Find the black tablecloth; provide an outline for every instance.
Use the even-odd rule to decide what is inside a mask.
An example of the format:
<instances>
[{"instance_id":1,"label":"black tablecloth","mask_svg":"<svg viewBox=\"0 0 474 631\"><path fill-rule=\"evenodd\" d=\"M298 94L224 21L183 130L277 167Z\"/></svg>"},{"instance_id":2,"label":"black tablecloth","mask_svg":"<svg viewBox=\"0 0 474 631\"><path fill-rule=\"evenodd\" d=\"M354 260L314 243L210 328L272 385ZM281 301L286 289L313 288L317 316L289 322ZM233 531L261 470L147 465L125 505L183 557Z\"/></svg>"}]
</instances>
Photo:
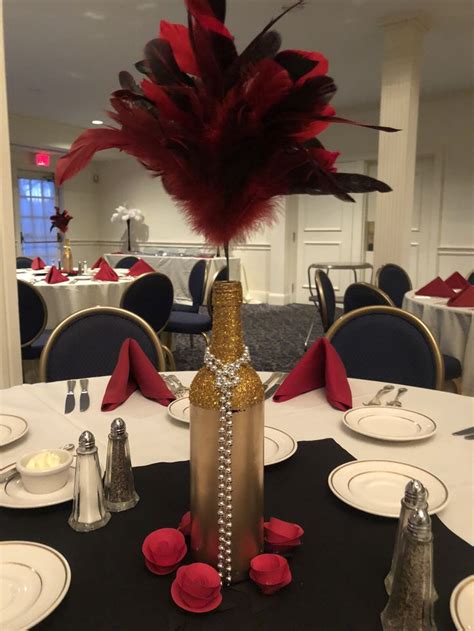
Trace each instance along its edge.
<instances>
[{"instance_id":1,"label":"black tablecloth","mask_svg":"<svg viewBox=\"0 0 474 631\"><path fill-rule=\"evenodd\" d=\"M67 524L71 503L37 510L0 510L0 535L3 540L32 540L52 546L66 557L72 569L72 581L68 594L57 610L36 628L67 631L101 630L226 631L330 631L381 630L380 613L386 602L384 578L390 563L397 521L375 517L346 506L330 492L327 483L328 472L339 465L354 458L331 439L301 443L295 457L265 470L265 518L272 516L299 523L305 530L303 544L289 560L294 582L273 596L263 596L250 581L225 590L223 603L218 610L207 614L190 614L178 609L170 599L169 590L174 575L162 577L151 574L145 567L141 553L141 543L149 532L160 527L176 527L182 514L188 510L189 463L161 463L135 469L136 487L141 499L133 510L113 515L107 527L92 533L76 533ZM472 571L472 548L451 532L435 516L433 523L435 538L434 566L436 587L439 594L436 610L438 629L454 629L449 612L449 597L455 585Z\"/></svg>"}]
</instances>

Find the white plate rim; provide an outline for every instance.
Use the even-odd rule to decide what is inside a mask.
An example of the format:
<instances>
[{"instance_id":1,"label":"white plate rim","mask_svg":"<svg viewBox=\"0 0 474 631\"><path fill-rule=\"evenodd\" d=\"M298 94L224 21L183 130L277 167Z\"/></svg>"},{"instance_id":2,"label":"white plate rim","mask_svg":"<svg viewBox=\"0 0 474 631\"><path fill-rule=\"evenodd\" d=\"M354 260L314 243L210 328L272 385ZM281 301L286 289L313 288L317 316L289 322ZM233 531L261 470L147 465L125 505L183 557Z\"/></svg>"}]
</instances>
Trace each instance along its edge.
<instances>
[{"instance_id":1,"label":"white plate rim","mask_svg":"<svg viewBox=\"0 0 474 631\"><path fill-rule=\"evenodd\" d=\"M412 464L403 462L383 459L367 459L363 460L354 460L341 464L330 472L328 476L328 485L330 489L336 497L346 504L365 513L371 514L382 517L393 518L398 518L400 513L390 514L372 510L359 505L351 501L340 493L334 486L332 481L337 472L343 468L357 464L372 463L387 463L410 467L419 470L435 479L441 486L444 490L445 494L445 498L443 502L434 508L430 507L428 511L430 515L436 514L446 507L450 499L448 487L440 478L427 470Z\"/></svg>"},{"instance_id":2,"label":"white plate rim","mask_svg":"<svg viewBox=\"0 0 474 631\"><path fill-rule=\"evenodd\" d=\"M172 412L172 407L186 399L189 401L189 396L185 396L177 398L176 399L170 402L167 409L169 414L173 419L186 424L190 424L190 420L177 415Z\"/></svg>"},{"instance_id":3,"label":"white plate rim","mask_svg":"<svg viewBox=\"0 0 474 631\"><path fill-rule=\"evenodd\" d=\"M17 545L32 546L41 548L58 558L65 571L65 578L63 586L61 590L49 607L34 619L28 623L28 629L36 625L50 615L59 605L63 600L69 589L71 581L71 571L69 563L63 555L52 547L37 542L16 540L9 540L7 541L0 541L0 546L11 545Z\"/></svg>"},{"instance_id":4,"label":"white plate rim","mask_svg":"<svg viewBox=\"0 0 474 631\"><path fill-rule=\"evenodd\" d=\"M278 428L264 425L264 439L265 437L265 430L269 429L286 436L293 442L293 446L290 452L279 458L271 462L265 463L265 467L274 465L284 461L288 459L294 455L298 448L298 443L296 439L292 436L286 432Z\"/></svg>"},{"instance_id":5,"label":"white plate rim","mask_svg":"<svg viewBox=\"0 0 474 631\"><path fill-rule=\"evenodd\" d=\"M24 436L28 431L29 427L28 422L22 417L16 414L12 414L4 412L3 411L0 415L1 416L8 416L13 417L19 419L24 422L25 426L25 427L22 433L4 443L0 443L0 448L8 445L18 440Z\"/></svg>"},{"instance_id":6,"label":"white plate rim","mask_svg":"<svg viewBox=\"0 0 474 631\"><path fill-rule=\"evenodd\" d=\"M0 483L0 507L18 510L25 510L48 507L57 505L73 500L73 487L71 492L71 496L63 499L39 501L33 504L17 504L5 503L4 497L11 497L5 491L5 487L19 477L20 473L18 473L6 482ZM73 463L70 468L73 470L72 477L72 485L74 488L75 464ZM42 497L42 494L31 494L32 498L37 497ZM70 483L70 479L69 479L65 486L66 486ZM43 494L45 495L51 495L49 494Z\"/></svg>"},{"instance_id":7,"label":"white plate rim","mask_svg":"<svg viewBox=\"0 0 474 631\"><path fill-rule=\"evenodd\" d=\"M466 577L457 584L452 593L450 599L450 611L452 619L457 631L464 631L463 623L458 614L457 609L457 600L460 594L463 590L470 582L474 582L474 574L473 574Z\"/></svg>"},{"instance_id":8,"label":"white plate rim","mask_svg":"<svg viewBox=\"0 0 474 631\"><path fill-rule=\"evenodd\" d=\"M433 436L437 431L437 425L435 421L425 414L412 410L401 408L404 411L426 418L433 426L431 433L408 437L385 437L380 435L376 435L362 431L348 424L346 417L353 412L360 410L382 410L388 410L390 414L396 411L400 411L400 408L396 408L391 406L381 406L358 406L345 412L343 418L343 424L349 429L354 432L377 440L381 440L387 442L409 442L421 440L424 440Z\"/></svg>"}]
</instances>

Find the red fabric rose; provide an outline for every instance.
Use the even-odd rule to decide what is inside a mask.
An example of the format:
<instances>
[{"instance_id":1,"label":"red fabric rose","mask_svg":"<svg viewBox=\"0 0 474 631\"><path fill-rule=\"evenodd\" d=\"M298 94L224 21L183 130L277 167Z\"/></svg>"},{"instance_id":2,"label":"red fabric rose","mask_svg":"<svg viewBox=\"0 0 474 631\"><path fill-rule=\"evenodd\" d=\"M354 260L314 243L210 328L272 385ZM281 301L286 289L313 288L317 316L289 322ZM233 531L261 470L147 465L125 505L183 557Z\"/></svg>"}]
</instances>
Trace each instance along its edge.
<instances>
[{"instance_id":1,"label":"red fabric rose","mask_svg":"<svg viewBox=\"0 0 474 631\"><path fill-rule=\"evenodd\" d=\"M221 580L219 574L214 568L207 564L201 563L194 563L189 565L180 567L177 572L176 577L171 586L171 595L174 602L180 607L188 611L196 613L201 613L208 612L218 607L222 601L221 586Z\"/></svg>"},{"instance_id":2,"label":"red fabric rose","mask_svg":"<svg viewBox=\"0 0 474 631\"><path fill-rule=\"evenodd\" d=\"M160 575L168 574L174 571L186 554L187 548L183 534L175 528L161 528L149 534L145 539L142 546L142 552L145 558L146 565L151 572Z\"/></svg>"},{"instance_id":3,"label":"red fabric rose","mask_svg":"<svg viewBox=\"0 0 474 631\"><path fill-rule=\"evenodd\" d=\"M182 534L186 537L191 535L191 515L190 511L187 511L182 517L179 524L178 529Z\"/></svg>"},{"instance_id":4,"label":"red fabric rose","mask_svg":"<svg viewBox=\"0 0 474 631\"><path fill-rule=\"evenodd\" d=\"M290 551L293 548L301 545L300 537L304 534L304 530L299 525L284 521L277 518L271 517L269 521L264 523L264 539L268 549L271 549L272 551L281 553Z\"/></svg>"},{"instance_id":5,"label":"red fabric rose","mask_svg":"<svg viewBox=\"0 0 474 631\"><path fill-rule=\"evenodd\" d=\"M292 581L292 575L287 560L283 557L276 554L262 554L253 558L250 563L250 567L249 576L260 588L263 593L267 595L271 595L287 585Z\"/></svg>"}]
</instances>

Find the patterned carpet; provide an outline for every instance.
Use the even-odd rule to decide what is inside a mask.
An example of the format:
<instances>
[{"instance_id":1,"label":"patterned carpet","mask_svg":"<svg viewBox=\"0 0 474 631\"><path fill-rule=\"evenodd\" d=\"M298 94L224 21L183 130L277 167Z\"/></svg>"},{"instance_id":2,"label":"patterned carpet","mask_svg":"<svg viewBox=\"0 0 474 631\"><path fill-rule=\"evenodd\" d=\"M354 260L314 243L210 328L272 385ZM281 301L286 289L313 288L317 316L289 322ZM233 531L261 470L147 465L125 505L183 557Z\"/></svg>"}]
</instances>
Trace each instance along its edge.
<instances>
[{"instance_id":1,"label":"patterned carpet","mask_svg":"<svg viewBox=\"0 0 474 631\"><path fill-rule=\"evenodd\" d=\"M304 342L311 322L315 314L315 307L311 305L292 304L285 306L272 306L265 304L254 305L245 303L242 308L244 334L246 343L249 347L254 368L263 371L289 371L304 352ZM202 366L203 356L205 346L203 338L199 336L194 336L194 349L190 345L190 338L186 335L175 335L175 347L174 354L177 370L196 370ZM312 334L312 341L323 334L321 323L318 315Z\"/></svg>"}]
</instances>

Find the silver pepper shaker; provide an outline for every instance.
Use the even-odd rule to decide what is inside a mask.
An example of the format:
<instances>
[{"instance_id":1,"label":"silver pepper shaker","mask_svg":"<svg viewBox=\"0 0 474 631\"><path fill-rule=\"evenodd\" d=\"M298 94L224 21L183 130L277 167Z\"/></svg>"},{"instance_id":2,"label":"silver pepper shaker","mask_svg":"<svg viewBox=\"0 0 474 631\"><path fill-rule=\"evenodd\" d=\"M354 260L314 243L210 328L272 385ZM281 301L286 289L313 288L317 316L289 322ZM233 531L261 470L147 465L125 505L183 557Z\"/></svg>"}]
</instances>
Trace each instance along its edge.
<instances>
[{"instance_id":1,"label":"silver pepper shaker","mask_svg":"<svg viewBox=\"0 0 474 631\"><path fill-rule=\"evenodd\" d=\"M87 274L88 266L88 264L86 260L84 260L82 264L83 268L83 273L86 274Z\"/></svg>"},{"instance_id":2,"label":"silver pepper shaker","mask_svg":"<svg viewBox=\"0 0 474 631\"><path fill-rule=\"evenodd\" d=\"M111 424L108 443L105 479L104 489L106 506L110 511L115 512L124 511L134 507L140 499L135 490L133 473L131 463L128 436L125 422L120 418L116 418Z\"/></svg>"},{"instance_id":3,"label":"silver pepper shaker","mask_svg":"<svg viewBox=\"0 0 474 631\"><path fill-rule=\"evenodd\" d=\"M84 431L80 436L77 451L74 487L73 507L68 522L73 529L79 532L87 532L99 529L107 524L110 519L111 515L105 508L103 488L97 449L94 436L90 431Z\"/></svg>"},{"instance_id":4,"label":"silver pepper shaker","mask_svg":"<svg viewBox=\"0 0 474 631\"><path fill-rule=\"evenodd\" d=\"M410 514L407 526L402 535L400 547L400 556L394 575L391 593L387 604L381 615L382 626L384 631L436 631L436 625L434 619L433 551L433 538L430 518L427 511L427 507L417 509Z\"/></svg>"},{"instance_id":5,"label":"silver pepper shaker","mask_svg":"<svg viewBox=\"0 0 474 631\"><path fill-rule=\"evenodd\" d=\"M401 508L399 517L398 526L390 570L385 579L386 593L390 595L392 586L393 578L400 551L400 544L403 532L407 525L410 514L414 510L426 506L427 500L427 492L422 483L417 480L412 480L406 485L404 497L401 500Z\"/></svg>"}]
</instances>

